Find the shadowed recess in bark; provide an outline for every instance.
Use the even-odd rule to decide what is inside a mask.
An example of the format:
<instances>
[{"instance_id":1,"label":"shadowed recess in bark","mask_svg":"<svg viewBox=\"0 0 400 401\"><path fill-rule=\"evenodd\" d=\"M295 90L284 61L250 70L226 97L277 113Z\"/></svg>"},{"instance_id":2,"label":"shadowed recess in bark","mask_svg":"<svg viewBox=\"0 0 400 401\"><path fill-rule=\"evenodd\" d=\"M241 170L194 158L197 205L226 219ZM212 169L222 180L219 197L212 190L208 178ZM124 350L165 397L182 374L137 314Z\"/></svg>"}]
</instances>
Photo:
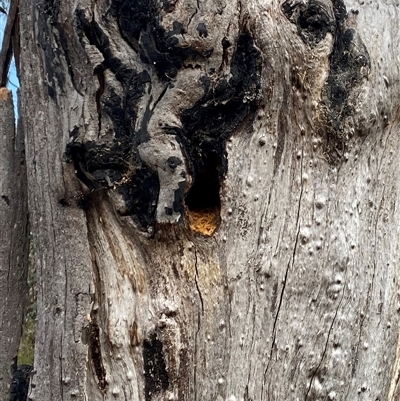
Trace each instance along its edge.
<instances>
[{"instance_id":1,"label":"shadowed recess in bark","mask_svg":"<svg viewBox=\"0 0 400 401\"><path fill-rule=\"evenodd\" d=\"M354 112L348 101L349 96L354 87L360 84L363 78L368 76L370 68L370 57L366 47L355 30L346 27L347 13L343 0L333 0L333 9L330 9L328 3L317 0L311 0L302 3L292 0L288 0L283 3L282 8L283 13L292 23L296 24L299 35L303 41L311 47L315 46L326 37L327 33L331 33L334 39L332 52L329 58L330 67L329 72L322 95L323 100L322 104L327 122L327 126L322 134L326 137L326 150L331 162L337 163L346 150L349 138L349 133L345 131L343 121Z\"/></svg>"},{"instance_id":2,"label":"shadowed recess in bark","mask_svg":"<svg viewBox=\"0 0 400 401\"><path fill-rule=\"evenodd\" d=\"M106 372L103 365L101 353L100 336L99 338L100 332L98 325L94 323L89 325L89 348L90 358L92 362L95 373L98 381L98 385L101 390L105 389L107 385L106 378Z\"/></svg>"},{"instance_id":3,"label":"shadowed recess in bark","mask_svg":"<svg viewBox=\"0 0 400 401\"><path fill-rule=\"evenodd\" d=\"M175 20L171 31L166 31L159 24L157 16L158 10L154 1L149 0L113 2L107 18L116 18L125 39L138 53L143 66L143 72L134 71L111 52L109 40L99 24L93 19L89 22L82 9L76 12L78 35L81 39L81 45L85 47L84 37L103 54L104 60L96 70L100 82L104 82L104 70L109 69L123 86L123 95L118 95L110 88L101 91L96 97L99 114L106 113L113 123L115 138L110 146L93 142L81 143L74 130L73 142L69 144L66 152L69 159L74 161L78 177L88 188L96 190L103 188L118 190L125 200L126 208L122 214L131 216L145 229L153 226L159 190L157 175L144 164L138 155L138 146L145 141L152 141L146 127L152 114L148 105L141 122L141 127L136 128L136 105L146 90L151 91L152 79L167 81L179 74L184 62L203 63L211 53L203 53L193 48L180 46L175 36L184 33L182 24ZM191 217L191 222L199 216L204 220L204 212L213 216L210 220L215 227L219 224L220 200L220 184L227 170L226 142L238 126L246 120L250 124L256 110L260 91L261 58L248 31L244 30L239 34L236 44L224 39L222 44L224 49L233 48L229 78L219 78L214 70L200 80L206 94L191 107L180 114L182 129L165 127L165 132L176 137L182 148L193 180L193 184L185 199L185 187L181 185L175 195L173 206L175 212L183 212L185 202L189 211L196 212ZM197 27L202 36L208 35L205 23ZM152 78L149 72L154 71Z\"/></svg>"},{"instance_id":4,"label":"shadowed recess in bark","mask_svg":"<svg viewBox=\"0 0 400 401\"><path fill-rule=\"evenodd\" d=\"M153 332L143 343L143 358L144 366L145 388L145 397L146 401L151 401L153 394L166 390L169 386L169 377L166 368L166 364L163 349L163 345L158 336L157 332Z\"/></svg>"}]
</instances>

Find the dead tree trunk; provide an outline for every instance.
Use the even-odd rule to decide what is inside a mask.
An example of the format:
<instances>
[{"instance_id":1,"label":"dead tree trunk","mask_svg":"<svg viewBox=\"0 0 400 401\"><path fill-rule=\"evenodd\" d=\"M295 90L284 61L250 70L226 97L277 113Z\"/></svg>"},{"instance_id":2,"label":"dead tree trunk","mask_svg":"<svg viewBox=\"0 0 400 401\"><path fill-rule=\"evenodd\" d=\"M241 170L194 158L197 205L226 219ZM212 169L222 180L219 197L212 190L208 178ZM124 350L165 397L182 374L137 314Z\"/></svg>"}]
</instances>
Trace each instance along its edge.
<instances>
[{"instance_id":1,"label":"dead tree trunk","mask_svg":"<svg viewBox=\"0 0 400 401\"><path fill-rule=\"evenodd\" d=\"M7 401L12 377L12 369L16 367L16 362L22 329L23 320L27 291L27 270L28 248L27 213L25 156L23 150L24 136L20 126L16 131L11 91L3 87L0 91L0 218L1 225L0 234L0 390L1 398Z\"/></svg>"},{"instance_id":2,"label":"dead tree trunk","mask_svg":"<svg viewBox=\"0 0 400 401\"><path fill-rule=\"evenodd\" d=\"M38 288L38 318L32 400L249 400L396 400L399 396L400 355L398 351L399 295L398 274L399 252L399 110L400 98L398 44L400 40L398 0L366 2L335 0L202 0L83 0L79 1L35 0L21 2L20 16L22 107L26 137L30 213L37 260Z\"/></svg>"}]
</instances>

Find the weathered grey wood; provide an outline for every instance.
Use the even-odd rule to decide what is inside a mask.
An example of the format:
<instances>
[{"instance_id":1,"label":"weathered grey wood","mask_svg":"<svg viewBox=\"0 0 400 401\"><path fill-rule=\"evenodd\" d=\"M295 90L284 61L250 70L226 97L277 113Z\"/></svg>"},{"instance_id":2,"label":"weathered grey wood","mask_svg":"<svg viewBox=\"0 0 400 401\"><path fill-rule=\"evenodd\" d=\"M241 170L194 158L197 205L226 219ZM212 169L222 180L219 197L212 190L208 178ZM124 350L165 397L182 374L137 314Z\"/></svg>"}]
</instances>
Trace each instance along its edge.
<instances>
[{"instance_id":1,"label":"weathered grey wood","mask_svg":"<svg viewBox=\"0 0 400 401\"><path fill-rule=\"evenodd\" d=\"M0 88L0 221L1 225L0 236L0 368L0 389L1 399L7 399L11 382L12 368L16 361L22 330L22 326L27 295L27 271L28 251L26 173L26 168L24 156L24 136L21 127L16 131L12 97L11 92L5 88Z\"/></svg>"},{"instance_id":2,"label":"weathered grey wood","mask_svg":"<svg viewBox=\"0 0 400 401\"><path fill-rule=\"evenodd\" d=\"M117 1L44 2L36 0L21 3L21 31L22 111L26 136L30 210L38 273L38 320L32 400L277 400L396 400L399 396L399 283L399 136L400 98L398 46L400 41L398 0L369 2L312 0L303 2L270 0L153 2ZM219 200L214 199L216 179L220 181Z\"/></svg>"}]
</instances>

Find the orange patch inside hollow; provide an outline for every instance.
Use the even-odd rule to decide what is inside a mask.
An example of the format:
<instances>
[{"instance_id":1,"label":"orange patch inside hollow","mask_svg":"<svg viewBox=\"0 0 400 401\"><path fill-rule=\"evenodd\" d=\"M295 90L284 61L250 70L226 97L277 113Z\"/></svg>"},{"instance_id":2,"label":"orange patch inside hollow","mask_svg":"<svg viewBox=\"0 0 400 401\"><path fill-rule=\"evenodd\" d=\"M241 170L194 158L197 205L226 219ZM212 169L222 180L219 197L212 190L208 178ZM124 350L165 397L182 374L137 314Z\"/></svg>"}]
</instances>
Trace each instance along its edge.
<instances>
[{"instance_id":1,"label":"orange patch inside hollow","mask_svg":"<svg viewBox=\"0 0 400 401\"><path fill-rule=\"evenodd\" d=\"M215 231L218 227L220 223L220 212L219 208L215 207L211 208L192 210L187 210L189 221L189 225L192 230L200 233L207 236L211 236Z\"/></svg>"}]
</instances>

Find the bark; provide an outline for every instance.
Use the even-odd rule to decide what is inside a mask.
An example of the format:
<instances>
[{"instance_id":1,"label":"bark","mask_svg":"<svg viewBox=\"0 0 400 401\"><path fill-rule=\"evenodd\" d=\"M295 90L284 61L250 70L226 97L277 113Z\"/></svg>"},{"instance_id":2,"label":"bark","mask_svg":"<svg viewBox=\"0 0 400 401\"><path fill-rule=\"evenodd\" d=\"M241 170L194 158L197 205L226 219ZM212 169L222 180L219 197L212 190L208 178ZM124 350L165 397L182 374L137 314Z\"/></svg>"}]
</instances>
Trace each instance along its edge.
<instances>
[{"instance_id":1,"label":"bark","mask_svg":"<svg viewBox=\"0 0 400 401\"><path fill-rule=\"evenodd\" d=\"M11 64L13 53L15 57L16 65L19 65L18 43L14 43L16 34L15 26L19 24L15 21L18 19L18 0L15 0L11 2L6 25L4 29L3 40L2 46L0 54L0 87L6 87L8 81L8 77L9 69Z\"/></svg>"},{"instance_id":2,"label":"bark","mask_svg":"<svg viewBox=\"0 0 400 401\"><path fill-rule=\"evenodd\" d=\"M393 400L398 398L399 356L398 348L399 166L397 162L400 92L397 48L400 38L398 0L371 3L339 0L281 1L197 1L107 0L71 2L34 0L20 4L22 98L27 157L30 208L38 274L38 318L32 400L298 400Z\"/></svg>"},{"instance_id":3,"label":"bark","mask_svg":"<svg viewBox=\"0 0 400 401\"><path fill-rule=\"evenodd\" d=\"M20 341L27 294L27 280L28 243L27 220L26 178L26 168L24 156L24 135L20 126L16 131L12 97L11 92L5 88L0 88L0 220L2 227L0 233L0 370L0 393L3 399L7 399L11 383L13 370L16 366L18 349Z\"/></svg>"}]
</instances>

